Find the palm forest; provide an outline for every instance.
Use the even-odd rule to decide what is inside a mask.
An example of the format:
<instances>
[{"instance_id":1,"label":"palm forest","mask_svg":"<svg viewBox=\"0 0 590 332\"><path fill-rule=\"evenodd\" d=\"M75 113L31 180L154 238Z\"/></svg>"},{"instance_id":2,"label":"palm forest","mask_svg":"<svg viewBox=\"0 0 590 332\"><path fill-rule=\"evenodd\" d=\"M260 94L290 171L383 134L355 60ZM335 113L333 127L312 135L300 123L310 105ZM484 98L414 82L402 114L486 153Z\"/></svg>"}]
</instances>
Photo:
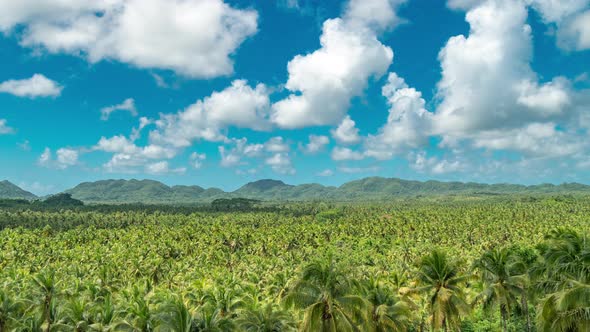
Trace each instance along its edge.
<instances>
[{"instance_id":1,"label":"palm forest","mask_svg":"<svg viewBox=\"0 0 590 332\"><path fill-rule=\"evenodd\" d=\"M590 198L578 196L516 197L486 197L407 198L376 203L266 203L255 201L224 201L205 206L80 205L58 200L56 204L7 200L0 202L0 331L172 331L185 332L208 331L508 331L590 331Z\"/></svg>"}]
</instances>

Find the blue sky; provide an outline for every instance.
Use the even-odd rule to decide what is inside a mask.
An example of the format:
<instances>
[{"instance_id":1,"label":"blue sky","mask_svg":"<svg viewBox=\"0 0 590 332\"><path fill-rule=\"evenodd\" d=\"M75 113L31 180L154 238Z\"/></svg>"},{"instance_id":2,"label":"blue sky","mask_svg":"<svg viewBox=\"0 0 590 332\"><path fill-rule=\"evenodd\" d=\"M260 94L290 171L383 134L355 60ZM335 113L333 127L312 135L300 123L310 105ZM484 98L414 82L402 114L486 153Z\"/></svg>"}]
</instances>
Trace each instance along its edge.
<instances>
[{"instance_id":1,"label":"blue sky","mask_svg":"<svg viewBox=\"0 0 590 332\"><path fill-rule=\"evenodd\" d=\"M152 178L171 184L195 184L232 190L250 180L276 178L292 184L314 182L332 185L367 176L490 182L541 183L590 182L590 0L457 0L441 1L419 0L290 0L268 1L238 0L27 0L0 4L0 176L39 194L53 193L86 181L113 178Z\"/></svg>"}]
</instances>

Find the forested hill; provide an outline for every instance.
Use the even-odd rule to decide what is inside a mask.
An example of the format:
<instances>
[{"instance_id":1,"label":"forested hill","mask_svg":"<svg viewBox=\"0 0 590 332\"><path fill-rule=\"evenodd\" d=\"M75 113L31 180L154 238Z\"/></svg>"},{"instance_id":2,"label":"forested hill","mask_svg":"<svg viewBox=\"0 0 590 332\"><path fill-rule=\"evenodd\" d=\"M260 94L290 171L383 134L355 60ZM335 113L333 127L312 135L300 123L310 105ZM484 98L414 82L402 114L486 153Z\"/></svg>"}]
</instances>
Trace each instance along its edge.
<instances>
[{"instance_id":1,"label":"forested hill","mask_svg":"<svg viewBox=\"0 0 590 332\"><path fill-rule=\"evenodd\" d=\"M590 194L590 186L576 183L570 183L558 185L546 184L531 186L508 184L489 184L433 181L412 181L390 178L371 177L346 183L338 187L331 187L318 184L289 185L277 180L262 180L249 183L232 192L225 192L217 188L206 189L198 186L168 186L160 182L149 180L108 180L83 183L67 191L75 198L88 203L181 203L210 202L215 199L240 197L272 201L294 201L317 200L350 201L378 200L396 197L431 196L444 195L491 195L514 194Z\"/></svg>"},{"instance_id":2,"label":"forested hill","mask_svg":"<svg viewBox=\"0 0 590 332\"><path fill-rule=\"evenodd\" d=\"M0 198L11 199L35 199L37 196L31 193L20 188L12 183L8 181L0 181Z\"/></svg>"}]
</instances>

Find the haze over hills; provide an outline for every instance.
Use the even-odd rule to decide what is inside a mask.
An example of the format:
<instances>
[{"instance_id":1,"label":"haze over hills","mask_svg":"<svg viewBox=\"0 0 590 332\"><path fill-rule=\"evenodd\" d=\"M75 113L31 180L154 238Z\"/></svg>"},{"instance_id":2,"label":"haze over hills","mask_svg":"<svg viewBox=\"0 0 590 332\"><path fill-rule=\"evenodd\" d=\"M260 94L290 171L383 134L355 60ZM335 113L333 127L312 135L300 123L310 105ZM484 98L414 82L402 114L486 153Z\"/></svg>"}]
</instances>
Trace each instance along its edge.
<instances>
[{"instance_id":1,"label":"haze over hills","mask_svg":"<svg viewBox=\"0 0 590 332\"><path fill-rule=\"evenodd\" d=\"M349 182L337 187L314 184L290 185L278 180L266 179L248 183L233 192L226 192L217 188L206 189L199 186L169 186L155 180L106 180L82 183L66 191L74 198L90 203L206 203L219 198L246 198L270 201L295 201L318 200L348 201L379 200L398 197L453 195L491 195L514 194L567 194L571 193L590 194L590 186L576 183L567 183L559 185L547 184L529 186L513 184L493 184L429 181L412 181L393 178L370 177ZM1 181L0 186L0 198L15 198L36 199L35 195L22 189L7 181Z\"/></svg>"},{"instance_id":2,"label":"haze over hills","mask_svg":"<svg viewBox=\"0 0 590 332\"><path fill-rule=\"evenodd\" d=\"M10 182L5 180L6 181L0 181L0 198L17 199L34 199L38 197L30 192L24 190Z\"/></svg>"}]
</instances>

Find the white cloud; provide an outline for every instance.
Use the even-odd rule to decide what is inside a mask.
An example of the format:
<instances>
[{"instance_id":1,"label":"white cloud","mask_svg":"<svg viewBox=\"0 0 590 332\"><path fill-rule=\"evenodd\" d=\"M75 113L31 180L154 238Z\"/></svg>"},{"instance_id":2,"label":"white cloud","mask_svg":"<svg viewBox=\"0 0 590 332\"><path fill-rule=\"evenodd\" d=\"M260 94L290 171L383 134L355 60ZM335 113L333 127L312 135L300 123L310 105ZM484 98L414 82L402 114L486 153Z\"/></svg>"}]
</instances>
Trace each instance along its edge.
<instances>
[{"instance_id":1,"label":"white cloud","mask_svg":"<svg viewBox=\"0 0 590 332\"><path fill-rule=\"evenodd\" d=\"M345 15L345 19L352 25L356 25L364 27L369 27L377 31L385 30L395 25L399 24L402 20L397 15L396 10L400 5L405 3L407 0L351 0L349 1Z\"/></svg>"},{"instance_id":2,"label":"white cloud","mask_svg":"<svg viewBox=\"0 0 590 332\"><path fill-rule=\"evenodd\" d=\"M161 162L157 162L146 165L145 169L146 173L156 175L168 174L172 173L177 174L182 174L186 172L186 168L181 168L171 169L168 162L166 161L159 161Z\"/></svg>"},{"instance_id":3,"label":"white cloud","mask_svg":"<svg viewBox=\"0 0 590 332\"><path fill-rule=\"evenodd\" d=\"M562 49L581 51L590 49L590 10L588 10L568 20L558 29L557 34L558 44Z\"/></svg>"},{"instance_id":4,"label":"white cloud","mask_svg":"<svg viewBox=\"0 0 590 332\"><path fill-rule=\"evenodd\" d=\"M20 0L0 2L0 29L7 33L20 30L15 27L23 27L19 37L21 45L28 47L39 47L51 53L64 53L84 56L92 63L111 58L141 68L156 68L172 70L181 75L197 78L208 78L231 74L234 70L231 56L245 39L257 33L257 11L236 9L220 0L81 0Z\"/></svg>"},{"instance_id":5,"label":"white cloud","mask_svg":"<svg viewBox=\"0 0 590 332\"><path fill-rule=\"evenodd\" d=\"M326 169L316 174L318 176L325 177L329 177L334 175L334 172L330 169Z\"/></svg>"},{"instance_id":6,"label":"white cloud","mask_svg":"<svg viewBox=\"0 0 590 332\"><path fill-rule=\"evenodd\" d=\"M227 151L225 147L221 146L218 148L221 158L220 166L225 167L234 167L240 164L241 162L241 155L236 152L238 151L233 150Z\"/></svg>"},{"instance_id":7,"label":"white cloud","mask_svg":"<svg viewBox=\"0 0 590 332\"><path fill-rule=\"evenodd\" d=\"M379 159L390 159L395 154L411 148L417 148L428 144L428 138L431 134L432 118L432 114L425 109L425 102L420 92L413 88L408 87L404 80L392 72L388 78L388 82L382 89L383 96L387 98L390 108L387 122L384 126L380 128L378 134L368 136L365 143L366 155Z\"/></svg>"},{"instance_id":8,"label":"white cloud","mask_svg":"<svg viewBox=\"0 0 590 332\"><path fill-rule=\"evenodd\" d=\"M266 159L265 163L270 166L273 171L280 174L287 174L292 175L296 172L292 165L291 160L288 154L289 153L279 152Z\"/></svg>"},{"instance_id":9,"label":"white cloud","mask_svg":"<svg viewBox=\"0 0 590 332\"><path fill-rule=\"evenodd\" d=\"M269 105L269 101L267 89L263 84L259 84L254 88L248 86L246 80L234 80L229 87L220 92L215 92L185 109L174 114L161 114L159 119L155 121L157 129L150 133L151 142L162 145L169 145L179 148L190 146L194 140L203 139L209 141L222 141L226 139L224 130L231 126L256 130L264 130L269 129L269 123L265 118Z\"/></svg>"},{"instance_id":10,"label":"white cloud","mask_svg":"<svg viewBox=\"0 0 590 332\"><path fill-rule=\"evenodd\" d=\"M562 157L571 156L582 151L586 143L578 137L562 131L558 131L555 124L551 123L532 123L524 127L511 130L496 130L483 132L473 139L473 145L478 148L484 148L492 150L506 150L517 151L531 157Z\"/></svg>"},{"instance_id":11,"label":"white cloud","mask_svg":"<svg viewBox=\"0 0 590 332\"><path fill-rule=\"evenodd\" d=\"M137 146L133 141L122 135L109 138L102 137L97 144L93 148L93 150L106 152L114 154L108 162L103 167L109 172L121 172L126 173L135 172L137 167L145 165L149 160L162 159L171 159L179 152L173 148L151 144L141 147Z\"/></svg>"},{"instance_id":12,"label":"white cloud","mask_svg":"<svg viewBox=\"0 0 590 332\"><path fill-rule=\"evenodd\" d=\"M202 168L203 164L203 161L206 160L206 154L200 154L196 152L193 152L190 156L190 158L191 164L194 169L198 169Z\"/></svg>"},{"instance_id":13,"label":"white cloud","mask_svg":"<svg viewBox=\"0 0 590 332\"><path fill-rule=\"evenodd\" d=\"M334 147L331 153L331 158L336 161L351 160L361 160L365 158L365 156L362 152L355 151L349 148L341 147Z\"/></svg>"},{"instance_id":14,"label":"white cloud","mask_svg":"<svg viewBox=\"0 0 590 332\"><path fill-rule=\"evenodd\" d=\"M416 154L411 156L413 160L410 166L414 169L420 172L426 172L439 175L442 174L458 172L466 169L466 165L458 160L451 161L446 159L440 159L436 157L427 157L426 152L420 152Z\"/></svg>"},{"instance_id":15,"label":"white cloud","mask_svg":"<svg viewBox=\"0 0 590 332\"><path fill-rule=\"evenodd\" d=\"M283 137L277 136L278 137L273 137L267 141L264 145L265 150L269 152L277 153L284 152L289 152L290 150L290 146L284 141Z\"/></svg>"},{"instance_id":16,"label":"white cloud","mask_svg":"<svg viewBox=\"0 0 590 332\"><path fill-rule=\"evenodd\" d=\"M0 119L0 135L5 134L9 134L14 133L14 129L8 126L7 122L8 121L4 119Z\"/></svg>"},{"instance_id":17,"label":"white cloud","mask_svg":"<svg viewBox=\"0 0 590 332\"><path fill-rule=\"evenodd\" d=\"M376 172L380 170L380 167L376 166L364 167L349 167L343 166L338 168L339 171L343 173L351 174L362 173L372 173Z\"/></svg>"},{"instance_id":18,"label":"white cloud","mask_svg":"<svg viewBox=\"0 0 590 332\"><path fill-rule=\"evenodd\" d=\"M44 150L44 151L40 156L38 160L39 164L43 166L48 166L52 158L52 154L50 149L46 147Z\"/></svg>"},{"instance_id":19,"label":"white cloud","mask_svg":"<svg viewBox=\"0 0 590 332\"><path fill-rule=\"evenodd\" d=\"M325 146L329 144L329 139L327 136L309 135L309 141L307 145L301 146L301 148L305 153L310 154L315 154L323 150Z\"/></svg>"},{"instance_id":20,"label":"white cloud","mask_svg":"<svg viewBox=\"0 0 590 332\"><path fill-rule=\"evenodd\" d=\"M590 0L527 0L541 15L546 22L560 22L567 18L579 13L590 4Z\"/></svg>"},{"instance_id":21,"label":"white cloud","mask_svg":"<svg viewBox=\"0 0 590 332\"><path fill-rule=\"evenodd\" d=\"M54 160L52 152L49 148L45 148L44 152L41 155L38 160L39 165L44 167L60 169L65 169L78 164L79 152L75 150L68 148L61 148L57 150L55 155L56 157Z\"/></svg>"},{"instance_id":22,"label":"white cloud","mask_svg":"<svg viewBox=\"0 0 590 332\"><path fill-rule=\"evenodd\" d=\"M309 126L334 125L340 122L347 113L351 98L362 94L370 78L379 78L386 72L393 59L393 51L378 41L376 28L383 28L396 22L395 8L402 1L375 0L371 1L352 0L342 18L326 20L323 25L323 32L320 38L321 48L307 55L298 55L288 63L289 78L285 86L292 94L274 104L271 117L272 121L282 128L299 128Z\"/></svg>"},{"instance_id":23,"label":"white cloud","mask_svg":"<svg viewBox=\"0 0 590 332\"><path fill-rule=\"evenodd\" d=\"M79 154L78 151L66 148L61 148L56 151L57 159L57 164L58 164L60 168L66 168L77 164L78 162L78 158Z\"/></svg>"},{"instance_id":24,"label":"white cloud","mask_svg":"<svg viewBox=\"0 0 590 332\"><path fill-rule=\"evenodd\" d=\"M101 120L105 121L108 120L111 114L112 113L116 111L124 111L128 112L133 116L137 116L138 114L135 103L135 101L133 98L129 98L125 100L120 104L115 105L106 107L102 109L101 110Z\"/></svg>"},{"instance_id":25,"label":"white cloud","mask_svg":"<svg viewBox=\"0 0 590 332\"><path fill-rule=\"evenodd\" d=\"M0 83L0 92L8 93L20 97L34 98L39 97L56 97L60 95L63 89L58 83L49 79L41 74L34 74L30 79L10 80Z\"/></svg>"},{"instance_id":26,"label":"white cloud","mask_svg":"<svg viewBox=\"0 0 590 332\"><path fill-rule=\"evenodd\" d=\"M570 117L572 93L569 80L559 77L547 83L540 83L538 77L531 68L532 46L531 27L526 24L528 12L524 1L486 0L480 2L466 13L466 19L471 27L469 36L456 36L451 38L439 54L442 68L442 78L438 85L437 96L441 101L433 117L433 132L443 136L445 144L453 144L464 139L472 139L488 131L510 131L525 127L530 123L551 122Z\"/></svg>"},{"instance_id":27,"label":"white cloud","mask_svg":"<svg viewBox=\"0 0 590 332\"><path fill-rule=\"evenodd\" d=\"M360 142L361 138L359 135L359 130L356 126L356 122L351 119L349 115L347 115L335 130L331 130L332 137L340 144L355 144Z\"/></svg>"}]
</instances>

